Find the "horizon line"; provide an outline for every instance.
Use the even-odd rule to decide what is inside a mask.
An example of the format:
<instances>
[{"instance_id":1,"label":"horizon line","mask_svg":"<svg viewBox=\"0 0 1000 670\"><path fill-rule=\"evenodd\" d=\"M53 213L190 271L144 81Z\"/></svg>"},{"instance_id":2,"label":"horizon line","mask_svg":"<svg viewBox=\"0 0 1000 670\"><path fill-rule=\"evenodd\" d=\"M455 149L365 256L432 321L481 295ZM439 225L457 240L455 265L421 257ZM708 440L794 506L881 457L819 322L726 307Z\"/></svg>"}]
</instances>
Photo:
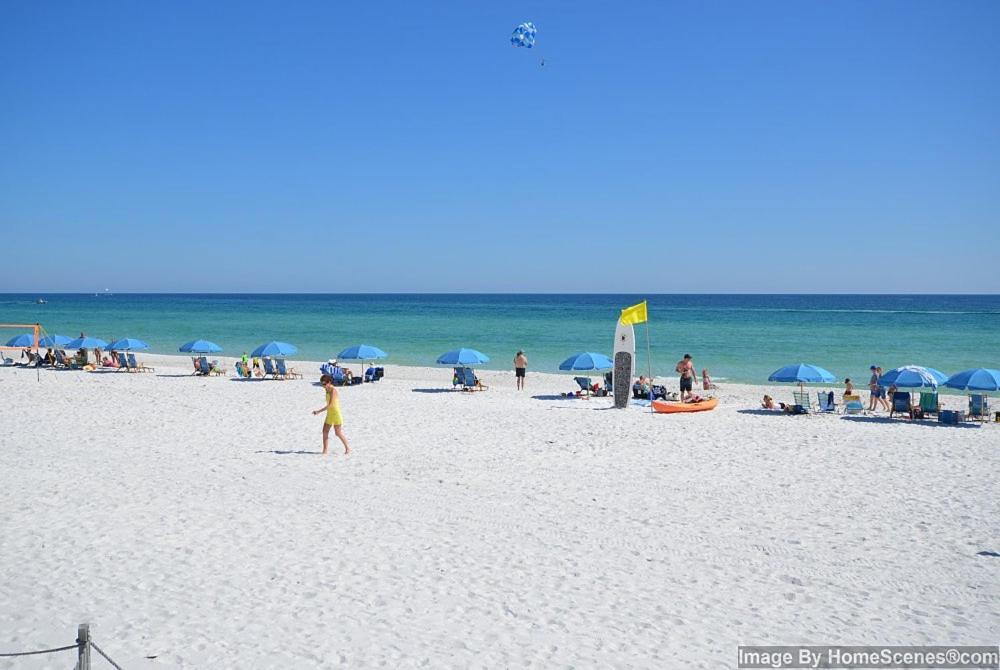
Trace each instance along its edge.
<instances>
[{"instance_id":1,"label":"horizon line","mask_svg":"<svg viewBox=\"0 0 1000 670\"><path fill-rule=\"evenodd\" d=\"M913 297L926 296L955 296L960 297L983 296L1000 296L1000 292L978 292L966 293L944 292L832 292L785 292L721 291L707 292L703 291L657 292L619 292L603 291L597 292L577 291L563 292L541 291L349 291L342 292L294 291L157 291L135 290L105 291L8 291L0 290L0 295L45 297L43 295L92 295L96 296L133 295L265 295L365 296L440 295L504 295L508 296L521 295L558 296L565 295L598 296L602 295L615 296L664 296L697 295L732 296L740 295L753 296L905 296Z\"/></svg>"}]
</instances>

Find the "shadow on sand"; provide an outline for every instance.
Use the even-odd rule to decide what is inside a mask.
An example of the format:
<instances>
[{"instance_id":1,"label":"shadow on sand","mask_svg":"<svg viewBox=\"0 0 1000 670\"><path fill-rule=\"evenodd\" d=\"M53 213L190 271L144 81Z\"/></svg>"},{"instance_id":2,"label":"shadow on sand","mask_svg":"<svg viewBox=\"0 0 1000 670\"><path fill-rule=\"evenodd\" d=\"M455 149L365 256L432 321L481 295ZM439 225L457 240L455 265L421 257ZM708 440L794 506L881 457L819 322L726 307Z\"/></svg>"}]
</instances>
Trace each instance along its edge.
<instances>
[{"instance_id":1,"label":"shadow on sand","mask_svg":"<svg viewBox=\"0 0 1000 670\"><path fill-rule=\"evenodd\" d=\"M949 428L979 428L983 425L979 423L965 422L957 424L948 424L933 420L914 420L906 418L893 418L878 416L864 416L852 415L850 416L841 416L842 420L864 423L885 424L908 424Z\"/></svg>"},{"instance_id":2,"label":"shadow on sand","mask_svg":"<svg viewBox=\"0 0 1000 670\"><path fill-rule=\"evenodd\" d=\"M282 455L322 455L321 451L291 450L259 450L254 453Z\"/></svg>"},{"instance_id":3,"label":"shadow on sand","mask_svg":"<svg viewBox=\"0 0 1000 670\"><path fill-rule=\"evenodd\" d=\"M410 392L419 393L429 394L450 393L454 393L453 389L443 388L413 388Z\"/></svg>"}]
</instances>

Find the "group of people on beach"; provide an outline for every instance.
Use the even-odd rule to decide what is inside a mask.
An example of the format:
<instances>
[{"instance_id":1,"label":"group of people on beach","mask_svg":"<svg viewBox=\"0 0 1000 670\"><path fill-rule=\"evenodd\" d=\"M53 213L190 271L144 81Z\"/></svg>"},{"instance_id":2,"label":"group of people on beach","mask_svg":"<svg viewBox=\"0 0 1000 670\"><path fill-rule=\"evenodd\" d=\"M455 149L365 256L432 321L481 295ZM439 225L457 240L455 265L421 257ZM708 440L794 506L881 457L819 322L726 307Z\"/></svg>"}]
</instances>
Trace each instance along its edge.
<instances>
[{"instance_id":1,"label":"group of people on beach","mask_svg":"<svg viewBox=\"0 0 1000 670\"><path fill-rule=\"evenodd\" d=\"M691 354L685 354L675 367L675 371L679 376L679 397L682 402L692 402L696 398L701 399L693 392L694 384L697 378L697 374ZM528 365L528 359L523 350L518 350L514 356L513 363L517 390L523 390L525 386L526 373ZM655 385L654 378L641 375L633 385L643 397L647 397ZM702 382L702 390L707 391L717 388L711 378L707 369L703 368L701 372Z\"/></svg>"},{"instance_id":2,"label":"group of people on beach","mask_svg":"<svg viewBox=\"0 0 1000 670\"><path fill-rule=\"evenodd\" d=\"M877 365L870 365L871 375L868 382L869 394L869 400L867 411L873 412L880 408L888 412L892 409L889 400L898 389L895 385L885 386L880 383L884 371L882 367ZM764 395L761 405L764 409L774 410L780 409L788 413L795 413L794 405L786 403L775 403L771 395ZM844 383L843 397L845 401L852 399L859 400L854 384L850 378L845 378Z\"/></svg>"}]
</instances>

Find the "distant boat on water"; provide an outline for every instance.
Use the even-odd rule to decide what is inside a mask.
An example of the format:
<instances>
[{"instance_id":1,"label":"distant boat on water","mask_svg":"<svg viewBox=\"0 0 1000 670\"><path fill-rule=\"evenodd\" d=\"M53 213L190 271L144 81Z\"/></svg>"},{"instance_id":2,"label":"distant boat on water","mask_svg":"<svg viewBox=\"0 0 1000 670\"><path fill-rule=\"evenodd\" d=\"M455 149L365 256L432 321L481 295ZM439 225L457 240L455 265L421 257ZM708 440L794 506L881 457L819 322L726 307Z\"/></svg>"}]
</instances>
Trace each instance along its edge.
<instances>
[{"instance_id":1,"label":"distant boat on water","mask_svg":"<svg viewBox=\"0 0 1000 670\"><path fill-rule=\"evenodd\" d=\"M46 300L43 298L39 298L34 302L37 304L47 304L47 300Z\"/></svg>"}]
</instances>

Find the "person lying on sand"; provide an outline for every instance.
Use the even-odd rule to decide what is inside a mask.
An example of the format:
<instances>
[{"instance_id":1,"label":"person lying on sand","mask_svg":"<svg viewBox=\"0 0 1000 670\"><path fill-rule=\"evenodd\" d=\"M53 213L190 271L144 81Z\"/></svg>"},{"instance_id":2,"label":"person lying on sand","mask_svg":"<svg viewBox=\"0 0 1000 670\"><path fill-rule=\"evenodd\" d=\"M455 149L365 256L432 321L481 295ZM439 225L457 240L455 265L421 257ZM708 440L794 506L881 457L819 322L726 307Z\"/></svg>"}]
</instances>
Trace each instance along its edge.
<instances>
[{"instance_id":1,"label":"person lying on sand","mask_svg":"<svg viewBox=\"0 0 1000 670\"><path fill-rule=\"evenodd\" d=\"M765 409L772 410L776 409L773 399L770 395L763 395L762 407Z\"/></svg>"}]
</instances>

